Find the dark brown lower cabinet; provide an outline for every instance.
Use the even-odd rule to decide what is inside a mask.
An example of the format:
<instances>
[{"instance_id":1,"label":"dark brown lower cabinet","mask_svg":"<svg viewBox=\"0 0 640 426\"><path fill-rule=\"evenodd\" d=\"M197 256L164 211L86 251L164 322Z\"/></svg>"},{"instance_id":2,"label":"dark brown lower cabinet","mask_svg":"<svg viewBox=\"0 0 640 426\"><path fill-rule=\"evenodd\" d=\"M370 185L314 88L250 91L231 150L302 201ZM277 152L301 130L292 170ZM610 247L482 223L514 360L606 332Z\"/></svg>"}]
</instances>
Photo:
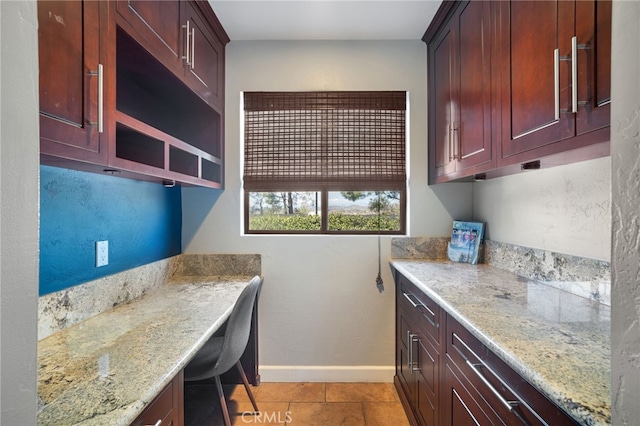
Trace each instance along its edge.
<instances>
[{"instance_id":1,"label":"dark brown lower cabinet","mask_svg":"<svg viewBox=\"0 0 640 426\"><path fill-rule=\"evenodd\" d=\"M440 325L441 309L430 300L426 301L425 295L402 276L397 289L397 312L396 383L403 404L412 422L423 425L439 425L439 407L441 351Z\"/></svg>"},{"instance_id":2,"label":"dark brown lower cabinet","mask_svg":"<svg viewBox=\"0 0 640 426\"><path fill-rule=\"evenodd\" d=\"M441 426L514 425L546 425L561 426L578 424L562 410L544 396L476 338L454 318L442 309L400 273L396 273L396 374L394 381L411 425Z\"/></svg>"},{"instance_id":3,"label":"dark brown lower cabinet","mask_svg":"<svg viewBox=\"0 0 640 426\"><path fill-rule=\"evenodd\" d=\"M184 399L183 374L182 369L174 378L146 408L143 412L132 424L132 426L152 425L157 426L182 426L184 423Z\"/></svg>"}]
</instances>

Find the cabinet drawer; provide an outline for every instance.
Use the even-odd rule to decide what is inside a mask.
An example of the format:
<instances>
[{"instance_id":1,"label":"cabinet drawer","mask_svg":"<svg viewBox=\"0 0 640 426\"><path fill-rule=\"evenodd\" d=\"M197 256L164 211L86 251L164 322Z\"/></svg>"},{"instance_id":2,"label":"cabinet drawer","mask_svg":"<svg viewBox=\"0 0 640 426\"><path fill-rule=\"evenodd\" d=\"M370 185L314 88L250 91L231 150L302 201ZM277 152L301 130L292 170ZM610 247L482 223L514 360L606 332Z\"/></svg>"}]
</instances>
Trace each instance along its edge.
<instances>
[{"instance_id":1,"label":"cabinet drawer","mask_svg":"<svg viewBox=\"0 0 640 426\"><path fill-rule=\"evenodd\" d=\"M550 401L500 359L454 319L447 315L446 325L447 333L446 351L447 367L458 376L471 396L476 400L482 402L492 410L495 415L507 424L519 425L523 424L538 425L573 425L577 424L565 413Z\"/></svg>"},{"instance_id":2,"label":"cabinet drawer","mask_svg":"<svg viewBox=\"0 0 640 426\"><path fill-rule=\"evenodd\" d=\"M398 305L403 307L407 312L411 313L419 329L423 331L437 349L440 347L440 338L441 310L439 306L404 277L400 275L398 280L399 284L397 297Z\"/></svg>"},{"instance_id":3,"label":"cabinet drawer","mask_svg":"<svg viewBox=\"0 0 640 426\"><path fill-rule=\"evenodd\" d=\"M132 424L132 426L153 425L170 426L182 426L184 422L183 403L184 394L183 389L183 374L181 370L174 378L145 409L142 413Z\"/></svg>"}]
</instances>

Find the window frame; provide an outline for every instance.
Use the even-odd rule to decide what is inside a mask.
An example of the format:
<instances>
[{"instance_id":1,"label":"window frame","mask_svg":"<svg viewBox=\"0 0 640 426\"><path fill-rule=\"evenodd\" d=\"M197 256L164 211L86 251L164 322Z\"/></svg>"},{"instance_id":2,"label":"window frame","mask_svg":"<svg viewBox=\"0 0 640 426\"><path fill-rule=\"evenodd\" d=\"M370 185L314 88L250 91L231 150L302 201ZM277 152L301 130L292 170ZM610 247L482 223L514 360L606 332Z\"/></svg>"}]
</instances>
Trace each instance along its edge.
<instances>
[{"instance_id":1,"label":"window frame","mask_svg":"<svg viewBox=\"0 0 640 426\"><path fill-rule=\"evenodd\" d=\"M400 195L399 205L400 209L400 229L396 231L382 230L377 229L368 231L358 230L328 230L328 193L334 190L309 190L304 192L319 192L321 201L320 204L321 229L317 230L249 230L250 210L250 193L259 191L253 191L243 190L244 194L244 203L243 226L245 235L276 235L280 234L291 235L406 235L406 208L407 190L406 189L398 191ZM271 192L302 192L304 191L268 191ZM368 191L372 193L377 191Z\"/></svg>"},{"instance_id":2,"label":"window frame","mask_svg":"<svg viewBox=\"0 0 640 426\"><path fill-rule=\"evenodd\" d=\"M409 121L408 92L404 91L390 92L380 92L371 91L367 92L245 92L257 97L259 105L247 108L244 102L246 94L242 93L241 113L242 141L242 189L244 193L243 200L243 229L245 235L406 235L407 229L408 159L408 125ZM294 111L311 112L324 109L321 103L314 104L307 98L300 97L304 106L300 109L297 104L295 108L288 108L293 97L293 102L300 101L294 96L317 95L315 94L335 96L328 101L338 98L338 102L342 102L340 95L345 94L346 98L353 94L368 94L379 103L372 107L358 105L354 107L342 107L342 103L336 109L343 109L347 115L360 110L362 116L367 116L369 121L365 121L363 132L367 132L368 126L372 126L379 132L373 135L388 134L383 132L392 132L396 135L401 134L401 139L380 139L370 139L370 133L363 133L363 140L355 139L357 153L366 157L379 157L376 147L385 148L390 143L394 146L398 146L398 141L401 141L402 151L386 151L395 162L391 163L378 161L374 166L376 171L379 170L378 165L383 164L382 169L387 170L387 165L391 164L392 175L381 173L370 178L372 168L365 169L365 175L355 174L360 177L358 181L351 181L348 176L343 179L337 178L332 174L328 175L331 182L324 182L324 174L316 181L301 182L306 176L300 175L300 182L291 179L297 179L296 174L289 171L287 176L288 182L277 179L270 180L263 177L258 180L256 187L255 175L250 172L249 176L254 179L249 186L245 180L247 173L247 158L254 157L253 151L248 157L247 133L256 132L260 127L251 127L249 132L247 121L248 114L264 113L271 111L280 112L284 114ZM372 192L393 191L399 193L398 205L399 209L399 230L383 230L379 229L363 230L329 230L329 192L342 192L344 191L355 191ZM282 193L284 192L315 192L319 194L320 202L320 229L308 230L250 230L251 206L251 193ZM270 95L285 97L283 102L287 107L278 108L271 105L265 109L261 109L262 103ZM342 122L342 116L338 115L336 125L332 126L333 121L321 119L319 122L315 121L312 126L318 126L317 132L322 133L326 127L336 127L341 128ZM388 119L392 127L379 126L370 116L378 113L382 115L386 113L391 114ZM311 149L321 149L324 155L328 146L337 143L335 139L320 137L321 148L316 147ZM248 145L263 148L265 142L260 139L254 140ZM343 131L347 133L336 132L338 142L348 133L351 128L347 127ZM344 149L351 147L354 139L348 139ZM295 134L295 129L299 122L294 120L291 128ZM297 143L294 138L292 143L296 146L301 146L306 149L306 145ZM289 167L296 168L294 160L289 159ZM402 121L398 121L398 111L402 111ZM398 104L399 94L402 94L402 104ZM274 135L272 133L258 133L263 139L265 134ZM376 102L365 99L365 105ZM373 140L377 142L369 148L368 144ZM348 157L354 159L359 163L361 157ZM402 129L401 133L396 132L400 124ZM401 162L394 158L398 155L402 158ZM249 102L254 106L256 97ZM306 162L309 157L299 157ZM282 163L278 162L273 164L281 167ZM265 150L258 150L257 153L262 154ZM263 169L265 163L258 163ZM384 98L384 95L392 95L388 98ZM357 121L355 125L359 126L360 121ZM279 146L279 138L275 144ZM273 169L267 169L269 174ZM382 123L389 122L383 119ZM313 136L310 141L313 145ZM381 97L381 102L376 96ZM363 119L358 114L359 120ZM398 175L400 169L402 174ZM362 181L364 176L368 177ZM307 104L312 106L307 108ZM398 169L398 164L402 165Z\"/></svg>"}]
</instances>

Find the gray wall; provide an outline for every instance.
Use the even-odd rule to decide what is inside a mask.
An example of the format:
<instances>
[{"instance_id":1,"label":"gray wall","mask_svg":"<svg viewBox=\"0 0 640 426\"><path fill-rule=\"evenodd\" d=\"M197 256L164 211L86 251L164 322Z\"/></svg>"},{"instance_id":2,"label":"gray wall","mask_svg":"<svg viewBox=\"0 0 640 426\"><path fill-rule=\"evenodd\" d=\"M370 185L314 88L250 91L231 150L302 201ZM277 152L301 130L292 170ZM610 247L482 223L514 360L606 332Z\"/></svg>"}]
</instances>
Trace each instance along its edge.
<instances>
[{"instance_id":1,"label":"gray wall","mask_svg":"<svg viewBox=\"0 0 640 426\"><path fill-rule=\"evenodd\" d=\"M0 206L1 210L0 229L0 336L0 425L33 425L36 420L36 385L37 367L36 352L37 330L38 270L38 179L39 173L37 29L36 2L0 1L0 42L1 48L0 85Z\"/></svg>"},{"instance_id":2,"label":"gray wall","mask_svg":"<svg viewBox=\"0 0 640 426\"><path fill-rule=\"evenodd\" d=\"M452 218L471 218L471 184L442 185L435 189L427 188L426 162L426 49L421 41L377 42L232 42L227 47L226 86L226 190L202 220L200 216L210 202L200 189L183 189L183 243L188 253L261 253L265 282L260 304L260 359L262 380L392 380L394 360L394 286L387 261L390 255L390 238L383 238L383 277L387 290L379 295L375 285L377 270L377 242L374 236L241 236L240 99L240 91L369 90L408 90L410 94L410 215L409 227L412 235L444 236L450 233Z\"/></svg>"},{"instance_id":3,"label":"gray wall","mask_svg":"<svg viewBox=\"0 0 640 426\"><path fill-rule=\"evenodd\" d=\"M610 157L493 179L473 184L473 200L474 218L487 223L487 239L609 261L611 246L611 231L610 184L611 164Z\"/></svg>"},{"instance_id":4,"label":"gray wall","mask_svg":"<svg viewBox=\"0 0 640 426\"><path fill-rule=\"evenodd\" d=\"M612 416L614 425L640 425L640 331L640 28L640 2L629 2L615 1L613 12L614 27L612 56L613 62L612 95L612 202L613 206L612 243L612 361Z\"/></svg>"}]
</instances>

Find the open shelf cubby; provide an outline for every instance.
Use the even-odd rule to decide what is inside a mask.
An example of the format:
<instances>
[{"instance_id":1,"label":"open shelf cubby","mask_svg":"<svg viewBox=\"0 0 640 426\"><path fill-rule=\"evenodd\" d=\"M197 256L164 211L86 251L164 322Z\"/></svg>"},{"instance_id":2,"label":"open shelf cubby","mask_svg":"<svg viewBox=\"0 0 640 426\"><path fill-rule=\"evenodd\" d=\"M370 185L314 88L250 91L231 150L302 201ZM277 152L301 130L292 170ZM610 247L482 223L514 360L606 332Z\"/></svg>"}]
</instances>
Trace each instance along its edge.
<instances>
[{"instance_id":1,"label":"open shelf cubby","mask_svg":"<svg viewBox=\"0 0 640 426\"><path fill-rule=\"evenodd\" d=\"M222 178L222 118L220 113L186 86L179 77L170 71L121 29L118 27L116 51L116 157L153 167L163 168L172 176L176 173L191 177L188 181L193 182L193 178L220 183ZM165 162L165 155L170 156Z\"/></svg>"}]
</instances>

